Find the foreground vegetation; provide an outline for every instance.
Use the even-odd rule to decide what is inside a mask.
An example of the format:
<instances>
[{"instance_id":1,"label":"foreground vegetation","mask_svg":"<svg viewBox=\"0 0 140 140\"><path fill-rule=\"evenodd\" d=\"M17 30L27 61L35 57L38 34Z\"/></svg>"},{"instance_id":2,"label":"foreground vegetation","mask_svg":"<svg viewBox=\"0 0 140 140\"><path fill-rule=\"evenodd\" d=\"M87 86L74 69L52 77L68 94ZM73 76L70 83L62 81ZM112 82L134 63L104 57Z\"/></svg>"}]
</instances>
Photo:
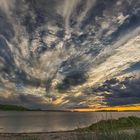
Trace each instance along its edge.
<instances>
[{"instance_id":1,"label":"foreground vegetation","mask_svg":"<svg viewBox=\"0 0 140 140\"><path fill-rule=\"evenodd\" d=\"M89 133L85 134L87 133L81 133L81 135L79 135L75 138L70 140L140 140L140 131L136 130L132 133L126 132L122 132L116 131L118 132L113 131L115 132L111 132L107 131L109 132L103 132L102 130L102 133L97 133L93 134Z\"/></svg>"},{"instance_id":2,"label":"foreground vegetation","mask_svg":"<svg viewBox=\"0 0 140 140\"><path fill-rule=\"evenodd\" d=\"M75 130L77 131L95 131L93 132L102 131L110 131L108 132L112 131L121 130L131 129L135 129L140 128L140 118L131 116L127 118L125 117L124 117L117 119L103 120L91 125L89 127L83 128L79 128Z\"/></svg>"}]
</instances>

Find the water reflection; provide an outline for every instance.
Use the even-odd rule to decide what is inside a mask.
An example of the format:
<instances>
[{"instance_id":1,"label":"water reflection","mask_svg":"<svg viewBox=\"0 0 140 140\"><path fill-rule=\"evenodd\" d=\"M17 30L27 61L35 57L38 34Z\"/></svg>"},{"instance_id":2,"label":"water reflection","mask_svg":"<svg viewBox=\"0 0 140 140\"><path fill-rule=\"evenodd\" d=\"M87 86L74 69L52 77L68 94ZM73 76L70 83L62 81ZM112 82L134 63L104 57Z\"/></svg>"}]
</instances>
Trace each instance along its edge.
<instances>
[{"instance_id":1,"label":"water reflection","mask_svg":"<svg viewBox=\"0 0 140 140\"><path fill-rule=\"evenodd\" d=\"M100 120L105 119L112 118L116 118L128 116L136 116L140 117L140 112L107 112L109 113L103 112L91 112L87 113L71 112L0 112L0 132L15 132L13 133L20 132L41 132L60 131L71 130L76 128L79 127L84 127L89 125Z\"/></svg>"}]
</instances>

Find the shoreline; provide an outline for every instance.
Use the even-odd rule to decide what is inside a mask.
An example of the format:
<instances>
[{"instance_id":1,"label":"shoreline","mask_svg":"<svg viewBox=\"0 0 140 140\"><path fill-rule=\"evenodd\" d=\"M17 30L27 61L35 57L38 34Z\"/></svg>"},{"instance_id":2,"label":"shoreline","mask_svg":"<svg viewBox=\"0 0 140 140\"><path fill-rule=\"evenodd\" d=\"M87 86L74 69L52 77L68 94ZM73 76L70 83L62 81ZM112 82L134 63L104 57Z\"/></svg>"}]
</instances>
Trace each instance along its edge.
<instances>
[{"instance_id":1,"label":"shoreline","mask_svg":"<svg viewBox=\"0 0 140 140\"><path fill-rule=\"evenodd\" d=\"M70 138L75 140L75 138L80 137L80 138L84 136L85 134L88 135L95 135L95 132L87 132L89 133L85 132L87 133L83 132L85 133L70 131L59 131L55 132L46 132L30 133L0 133L0 140L18 140L16 139L21 140L19 139L23 140L24 139L31 140L35 139L36 140L69 140Z\"/></svg>"},{"instance_id":2,"label":"shoreline","mask_svg":"<svg viewBox=\"0 0 140 140\"><path fill-rule=\"evenodd\" d=\"M0 132L0 135L6 134L9 135L16 135L20 134L18 135L23 134L47 134L54 133L52 134L59 133L68 133L77 132L73 130L68 130L66 131L57 131L43 132L22 132L16 133L18 132L14 133L4 132Z\"/></svg>"}]
</instances>

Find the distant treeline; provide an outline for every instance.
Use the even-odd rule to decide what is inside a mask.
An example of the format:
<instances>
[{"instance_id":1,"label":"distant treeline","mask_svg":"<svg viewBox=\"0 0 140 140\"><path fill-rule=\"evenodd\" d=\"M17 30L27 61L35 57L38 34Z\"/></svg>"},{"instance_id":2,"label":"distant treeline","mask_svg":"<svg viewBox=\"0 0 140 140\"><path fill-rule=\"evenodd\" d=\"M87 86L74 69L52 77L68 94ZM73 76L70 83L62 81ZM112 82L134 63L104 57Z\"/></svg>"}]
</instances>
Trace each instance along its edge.
<instances>
[{"instance_id":1,"label":"distant treeline","mask_svg":"<svg viewBox=\"0 0 140 140\"><path fill-rule=\"evenodd\" d=\"M3 111L38 111L39 109L38 110L30 109L20 106L12 105L0 105L0 110Z\"/></svg>"}]
</instances>

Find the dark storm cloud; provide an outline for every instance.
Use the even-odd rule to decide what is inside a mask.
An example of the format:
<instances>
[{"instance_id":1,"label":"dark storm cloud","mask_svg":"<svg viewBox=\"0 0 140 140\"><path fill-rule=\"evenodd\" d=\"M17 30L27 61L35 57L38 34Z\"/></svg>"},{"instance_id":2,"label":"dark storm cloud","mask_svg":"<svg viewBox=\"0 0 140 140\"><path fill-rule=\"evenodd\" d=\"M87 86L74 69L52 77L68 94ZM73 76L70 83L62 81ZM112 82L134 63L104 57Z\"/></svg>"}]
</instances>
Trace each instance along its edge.
<instances>
[{"instance_id":1,"label":"dark storm cloud","mask_svg":"<svg viewBox=\"0 0 140 140\"><path fill-rule=\"evenodd\" d=\"M140 78L136 78L130 77L129 78L125 78L125 80L121 81L117 80L116 78L109 80L105 81L103 85L99 87L87 90L86 93L87 94L91 93L89 94L103 93L99 96L103 96L105 98L104 101L107 105L111 106L122 105L133 104L140 103ZM107 91L108 93L108 94L106 93Z\"/></svg>"},{"instance_id":2,"label":"dark storm cloud","mask_svg":"<svg viewBox=\"0 0 140 140\"><path fill-rule=\"evenodd\" d=\"M64 77L64 78L61 83L58 84L56 88L58 89L58 91L62 92L68 90L73 86L75 86L85 83L88 77L87 72L89 67L87 62L83 60L81 56L75 56L77 57L72 57L67 60L63 62L62 63L59 69L59 71Z\"/></svg>"},{"instance_id":3,"label":"dark storm cloud","mask_svg":"<svg viewBox=\"0 0 140 140\"><path fill-rule=\"evenodd\" d=\"M83 73L78 72L80 71L74 71L70 73L63 79L62 83L61 83L57 85L57 89L61 92L68 90L73 86L76 86L84 83L85 81L86 83L87 76Z\"/></svg>"},{"instance_id":4,"label":"dark storm cloud","mask_svg":"<svg viewBox=\"0 0 140 140\"><path fill-rule=\"evenodd\" d=\"M130 17L125 20L123 24L118 27L117 31L113 32L109 37L109 38L108 42L112 42L118 38L122 35L126 34L132 30L136 28L140 25L140 13L139 15L140 11L139 13L131 15L130 16Z\"/></svg>"},{"instance_id":5,"label":"dark storm cloud","mask_svg":"<svg viewBox=\"0 0 140 140\"><path fill-rule=\"evenodd\" d=\"M118 85L119 79L118 81L115 77L114 79L108 80L106 80L102 86L98 86L93 88L88 88L84 90L84 93L88 95L95 94L99 92L106 92L104 91L111 92L112 90L111 91L112 85L115 85L116 87L113 88L119 88L117 86L120 86Z\"/></svg>"},{"instance_id":6,"label":"dark storm cloud","mask_svg":"<svg viewBox=\"0 0 140 140\"><path fill-rule=\"evenodd\" d=\"M115 97L106 97L105 103L106 101L107 105L112 106L126 105L137 104L138 103L139 105L140 101L140 98L138 97L134 97L133 95L130 97L123 98L121 97L116 96L118 97L113 96Z\"/></svg>"},{"instance_id":7,"label":"dark storm cloud","mask_svg":"<svg viewBox=\"0 0 140 140\"><path fill-rule=\"evenodd\" d=\"M117 7L117 9L114 5L114 10L110 9L111 11L109 12L117 12L120 8L122 13L121 13L124 17L127 16L128 16L124 21L122 24L118 24L118 22L116 25L117 27L115 31L113 31L113 33L106 38L104 33L108 32L107 31L107 30L104 31L102 36L101 39L104 45L107 45L111 43L112 42L116 41L121 37L127 34L131 31L136 28L140 25L140 11L138 7L140 6L140 3L137 3L139 2L134 0L129 3L128 1L122 0L122 4ZM115 3L114 1L113 3ZM129 10L130 9L132 10Z\"/></svg>"},{"instance_id":8,"label":"dark storm cloud","mask_svg":"<svg viewBox=\"0 0 140 140\"><path fill-rule=\"evenodd\" d=\"M23 26L24 25L26 28L27 32L31 35L36 29L36 28L40 27L45 24L51 22L55 24L60 25L62 26L63 22L63 20L61 16L56 13L56 4L58 3L57 0L30 0L20 1L16 0L16 4L19 5L15 10ZM25 10L21 8L21 7L25 8L21 5L28 5L29 7L26 12Z\"/></svg>"},{"instance_id":9,"label":"dark storm cloud","mask_svg":"<svg viewBox=\"0 0 140 140\"><path fill-rule=\"evenodd\" d=\"M59 69L59 72L65 74L65 75L69 75L69 73L71 73L75 71L77 71L85 73L88 69L89 67L88 62L87 62L82 58L83 56L82 55L84 54L76 54L78 55L74 55L69 58L61 63L61 65Z\"/></svg>"},{"instance_id":10,"label":"dark storm cloud","mask_svg":"<svg viewBox=\"0 0 140 140\"><path fill-rule=\"evenodd\" d=\"M136 79L128 79L126 78L125 80L117 84L119 85L116 88L115 86L112 88L111 89L112 93L109 95L105 95L105 98L108 105L116 105L116 104L120 105L127 104L131 104L140 103L140 78Z\"/></svg>"}]
</instances>

